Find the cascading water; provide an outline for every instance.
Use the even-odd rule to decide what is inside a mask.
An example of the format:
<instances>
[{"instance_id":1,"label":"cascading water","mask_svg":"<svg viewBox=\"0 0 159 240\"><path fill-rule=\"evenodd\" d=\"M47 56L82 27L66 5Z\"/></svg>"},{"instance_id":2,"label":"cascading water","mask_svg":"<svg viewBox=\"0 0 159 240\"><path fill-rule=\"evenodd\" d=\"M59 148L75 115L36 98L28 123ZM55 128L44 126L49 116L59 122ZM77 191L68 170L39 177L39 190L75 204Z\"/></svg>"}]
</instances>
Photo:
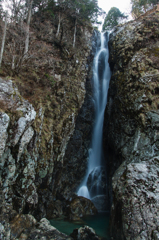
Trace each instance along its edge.
<instances>
[{"instance_id":1,"label":"cascading water","mask_svg":"<svg viewBox=\"0 0 159 240\"><path fill-rule=\"evenodd\" d=\"M109 35L108 33L101 33L99 42L96 47L96 52L94 60L93 73L94 98L95 110L95 121L93 134L92 141L92 147L89 151L88 171L84 180L78 192L78 196L82 196L90 199L90 198L104 193L100 185L100 181L103 176L102 170L103 156L102 141L103 133L103 129L104 113L107 101L107 96L111 74L111 73L108 61L109 55L108 45Z\"/></svg>"}]
</instances>

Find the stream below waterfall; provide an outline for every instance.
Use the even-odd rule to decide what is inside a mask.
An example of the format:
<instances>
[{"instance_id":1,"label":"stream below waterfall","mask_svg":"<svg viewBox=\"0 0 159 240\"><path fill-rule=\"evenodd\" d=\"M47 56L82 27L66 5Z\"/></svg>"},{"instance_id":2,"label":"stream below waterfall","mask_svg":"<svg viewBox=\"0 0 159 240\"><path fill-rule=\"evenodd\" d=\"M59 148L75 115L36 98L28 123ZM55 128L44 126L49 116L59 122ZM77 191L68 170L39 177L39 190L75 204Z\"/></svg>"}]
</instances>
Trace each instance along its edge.
<instances>
[{"instance_id":1,"label":"stream below waterfall","mask_svg":"<svg viewBox=\"0 0 159 240\"><path fill-rule=\"evenodd\" d=\"M100 214L93 216L87 216L81 219L81 222L73 221L68 221L62 218L54 219L50 220L51 225L55 227L61 232L66 233L64 234L70 235L73 231L75 228L79 228L84 226L85 225L86 225L93 228L98 236L102 237L103 240L108 240L110 239L109 234L109 228L108 230L109 222L109 213L100 213Z\"/></svg>"}]
</instances>

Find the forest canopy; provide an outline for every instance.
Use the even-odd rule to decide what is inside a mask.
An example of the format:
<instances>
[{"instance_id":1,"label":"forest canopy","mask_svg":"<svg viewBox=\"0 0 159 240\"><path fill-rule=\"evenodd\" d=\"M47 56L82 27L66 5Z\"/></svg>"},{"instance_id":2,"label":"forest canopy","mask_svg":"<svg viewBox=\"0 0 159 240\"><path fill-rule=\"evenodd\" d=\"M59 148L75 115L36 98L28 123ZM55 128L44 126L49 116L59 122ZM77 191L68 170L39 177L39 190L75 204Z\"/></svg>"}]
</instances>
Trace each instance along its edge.
<instances>
[{"instance_id":1,"label":"forest canopy","mask_svg":"<svg viewBox=\"0 0 159 240\"><path fill-rule=\"evenodd\" d=\"M5 0L0 0L0 16L2 16L3 8L1 3L5 3L5 6L9 11L12 20L17 21L20 19L18 18L25 19L27 16L27 10L30 3L31 1L32 3L32 14L36 12L39 12L48 11L48 9L53 16L55 11L58 9L62 12L62 11L67 12L73 17L78 17L78 19L84 20L88 20L94 23L99 21L98 20L98 16L102 14L103 13L102 9L98 7L98 1L96 0L11 0L3 1Z\"/></svg>"},{"instance_id":2,"label":"forest canopy","mask_svg":"<svg viewBox=\"0 0 159 240\"><path fill-rule=\"evenodd\" d=\"M137 18L138 17L142 14L143 14L150 9L154 7L153 6L159 3L159 0L131 0L132 8L131 13L133 17L133 18Z\"/></svg>"}]
</instances>

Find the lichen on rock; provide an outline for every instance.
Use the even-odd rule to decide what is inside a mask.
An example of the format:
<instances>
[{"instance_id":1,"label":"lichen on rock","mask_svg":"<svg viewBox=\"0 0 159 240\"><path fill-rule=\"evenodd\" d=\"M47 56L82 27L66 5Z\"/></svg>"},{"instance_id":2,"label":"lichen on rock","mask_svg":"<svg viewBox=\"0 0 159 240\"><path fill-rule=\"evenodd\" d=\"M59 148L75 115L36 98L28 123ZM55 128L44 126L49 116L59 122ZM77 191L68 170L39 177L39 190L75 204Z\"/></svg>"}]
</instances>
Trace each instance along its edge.
<instances>
[{"instance_id":1,"label":"lichen on rock","mask_svg":"<svg viewBox=\"0 0 159 240\"><path fill-rule=\"evenodd\" d=\"M104 142L107 146L107 153L109 156L108 166L109 178L109 187L112 182L112 190L110 187L110 195L113 195L112 201L111 224L111 234L114 239L153 239L152 235L158 229L159 224L157 213L159 211L158 198L158 191L159 185L158 180L158 159L159 151L158 147L159 99L158 93L159 81L159 59L158 54L159 40L157 35L159 18L158 14L155 10L150 13L116 28L110 35L110 60L109 60L112 71L112 77L110 82L109 93L107 108L105 117Z\"/></svg>"},{"instance_id":2,"label":"lichen on rock","mask_svg":"<svg viewBox=\"0 0 159 240\"><path fill-rule=\"evenodd\" d=\"M3 197L3 203L4 211L0 212L1 229L5 238L8 233L8 240L13 232L10 223L15 224L24 220L27 222L27 214L32 215L39 220L45 217L50 217L64 214L64 208L66 205L66 193L59 196L58 191L62 192L63 188L58 182L63 171L66 165L69 165L68 160L64 162L64 158L67 146L75 127L77 116L84 102L86 90L85 86L88 72L87 60L89 57L91 49L91 38L93 30L92 26L87 21L83 26L78 25L77 30L76 47L72 48L72 40L74 23L68 15L64 13L66 21L61 23L61 30L58 38L56 37L57 17L53 20L49 13L44 12L42 16L35 13L31 22L30 29L30 37L29 50L31 50L31 57L28 51L28 61L23 58L23 63L17 71L16 64L14 69L11 68L10 44L12 44L11 40L17 38L21 32L18 23L16 27L11 22L8 26L6 38L6 43L2 67L0 74L0 111L0 185ZM16 239L27 239L30 233L30 226L26 231L19 226L21 232L16 235ZM39 224L39 229L31 233L30 239L35 239L35 236L39 237L43 232ZM60 237L57 239L72 239L69 237L56 232L55 230L55 237ZM68 187L69 197L73 194L71 183ZM5 225L3 222L4 215L8 217L5 218ZM49 238L53 230L49 230ZM47 233L42 237L47 238ZM49 207L53 208L49 213ZM74 176L73 182L76 181Z\"/></svg>"}]
</instances>

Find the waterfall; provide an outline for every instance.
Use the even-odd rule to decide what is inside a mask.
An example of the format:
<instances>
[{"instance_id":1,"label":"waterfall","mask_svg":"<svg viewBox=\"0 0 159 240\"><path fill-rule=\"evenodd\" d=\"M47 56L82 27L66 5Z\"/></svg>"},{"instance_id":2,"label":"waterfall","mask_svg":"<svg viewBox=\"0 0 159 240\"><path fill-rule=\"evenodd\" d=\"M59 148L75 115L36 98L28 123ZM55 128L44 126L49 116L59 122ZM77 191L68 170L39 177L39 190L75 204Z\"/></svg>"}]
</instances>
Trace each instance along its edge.
<instances>
[{"instance_id":1,"label":"waterfall","mask_svg":"<svg viewBox=\"0 0 159 240\"><path fill-rule=\"evenodd\" d=\"M96 52L94 59L93 70L93 80L94 94L93 99L95 106L95 120L93 133L92 138L92 145L89 151L88 170L84 180L77 194L84 197L91 199L95 196L99 195L104 194L104 192L100 185L103 172L102 171L102 165L104 158L103 150L102 145L103 129L104 115L105 109L107 102L107 96L111 74L111 73L108 61L109 55L108 45L109 35L108 33L100 33L100 41L97 41Z\"/></svg>"}]
</instances>

